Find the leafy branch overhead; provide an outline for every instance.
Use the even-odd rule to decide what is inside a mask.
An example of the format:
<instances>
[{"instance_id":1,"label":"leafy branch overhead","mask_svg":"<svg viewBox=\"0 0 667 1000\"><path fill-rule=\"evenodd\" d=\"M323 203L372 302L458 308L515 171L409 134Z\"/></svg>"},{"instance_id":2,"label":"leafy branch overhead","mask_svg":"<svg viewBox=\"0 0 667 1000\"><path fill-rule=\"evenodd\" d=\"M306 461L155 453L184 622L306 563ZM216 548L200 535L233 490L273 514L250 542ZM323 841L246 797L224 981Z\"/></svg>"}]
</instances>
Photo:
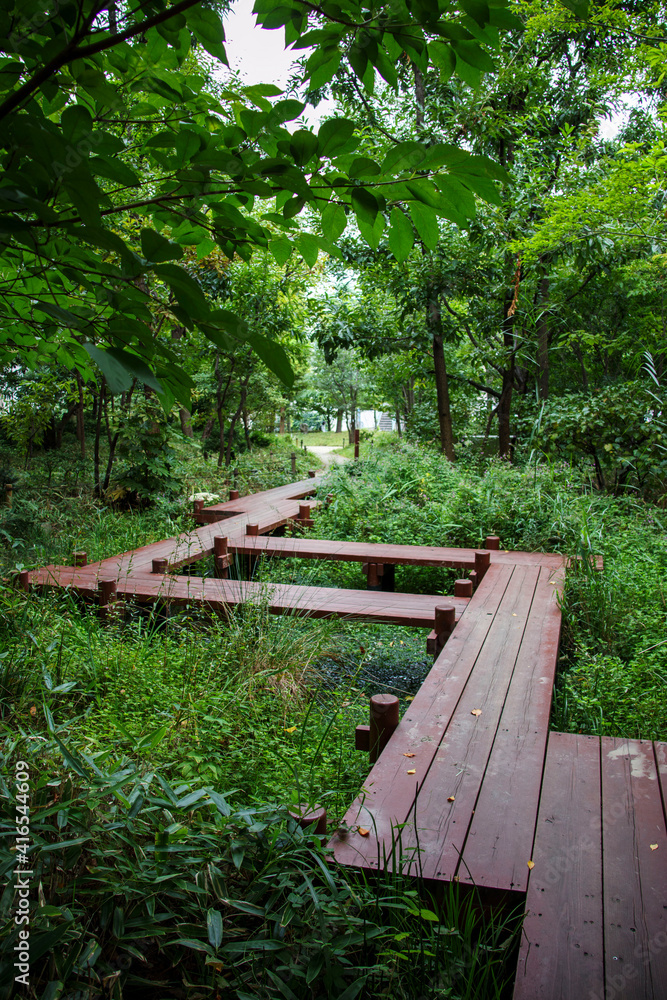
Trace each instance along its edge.
<instances>
[{"instance_id":1,"label":"leafy branch overhead","mask_svg":"<svg viewBox=\"0 0 667 1000\"><path fill-rule=\"evenodd\" d=\"M0 333L0 362L34 366L57 363L91 377L93 361L102 371L111 391L120 392L134 377L159 388L166 406L189 397L189 379L158 332L166 322L201 330L218 349L248 343L282 380L291 382L291 367L281 348L211 301L196 278L197 264L214 250L229 260L267 250L281 266L296 252L312 268L321 252L336 254L336 242L352 218L370 246L376 246L388 223L391 249L400 261L408 255L415 230L428 247L436 245L439 216L464 227L475 211L475 195L494 202L506 175L493 161L448 144L397 143L379 163L356 153L361 138L354 121L336 117L312 131L299 121L306 106L270 85L246 87L219 83L200 51L225 64L224 30L219 12L192 0L167 5L26 0L18 10L13 0L0 0ZM380 12L355 0L339 4L257 0L256 13L263 28L284 27L286 41L311 51L304 74L310 87L326 84L344 59L370 93L378 75L395 87L400 63L425 70L431 62L445 77L454 73L470 84L492 68L501 29L521 27L502 0L458 0L456 4L400 3ZM297 219L303 212L321 223L307 232Z\"/></svg>"}]
</instances>

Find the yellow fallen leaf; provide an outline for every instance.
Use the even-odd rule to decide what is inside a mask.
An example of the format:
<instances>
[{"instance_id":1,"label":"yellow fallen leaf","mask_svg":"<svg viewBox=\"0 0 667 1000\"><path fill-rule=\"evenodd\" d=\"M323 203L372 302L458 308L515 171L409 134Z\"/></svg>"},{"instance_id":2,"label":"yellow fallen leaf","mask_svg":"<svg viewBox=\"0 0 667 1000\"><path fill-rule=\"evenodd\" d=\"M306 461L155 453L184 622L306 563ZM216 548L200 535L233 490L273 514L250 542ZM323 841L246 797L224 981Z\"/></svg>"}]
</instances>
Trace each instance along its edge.
<instances>
[{"instance_id":1,"label":"yellow fallen leaf","mask_svg":"<svg viewBox=\"0 0 667 1000\"><path fill-rule=\"evenodd\" d=\"M449 796L447 800L447 801L451 802L455 801L455 796Z\"/></svg>"},{"instance_id":2,"label":"yellow fallen leaf","mask_svg":"<svg viewBox=\"0 0 667 1000\"><path fill-rule=\"evenodd\" d=\"M518 615L515 613L514 613L511 615L515 617Z\"/></svg>"},{"instance_id":3,"label":"yellow fallen leaf","mask_svg":"<svg viewBox=\"0 0 667 1000\"><path fill-rule=\"evenodd\" d=\"M482 710L480 709L473 709L472 711L471 709L471 714L478 717L482 714Z\"/></svg>"},{"instance_id":4,"label":"yellow fallen leaf","mask_svg":"<svg viewBox=\"0 0 667 1000\"><path fill-rule=\"evenodd\" d=\"M415 756L415 754L410 752L409 752L402 754L405 756L411 758Z\"/></svg>"},{"instance_id":5,"label":"yellow fallen leaf","mask_svg":"<svg viewBox=\"0 0 667 1000\"><path fill-rule=\"evenodd\" d=\"M361 836L366 837L368 837L370 832L369 829L363 828L364 827L360 827L358 828L358 832Z\"/></svg>"},{"instance_id":6,"label":"yellow fallen leaf","mask_svg":"<svg viewBox=\"0 0 667 1000\"><path fill-rule=\"evenodd\" d=\"M298 726L291 726L293 727L286 728L285 727L284 732L290 734L296 731L297 727Z\"/></svg>"},{"instance_id":7,"label":"yellow fallen leaf","mask_svg":"<svg viewBox=\"0 0 667 1000\"><path fill-rule=\"evenodd\" d=\"M528 868L532 870L535 866L535 863L531 860L530 859L527 863Z\"/></svg>"},{"instance_id":8,"label":"yellow fallen leaf","mask_svg":"<svg viewBox=\"0 0 667 1000\"><path fill-rule=\"evenodd\" d=\"M659 845L657 843L655 844L650 844L650 848L652 852L653 851L657 850Z\"/></svg>"},{"instance_id":9,"label":"yellow fallen leaf","mask_svg":"<svg viewBox=\"0 0 667 1000\"><path fill-rule=\"evenodd\" d=\"M414 769L412 769L407 771L407 774L411 775L416 773L416 770Z\"/></svg>"},{"instance_id":10,"label":"yellow fallen leaf","mask_svg":"<svg viewBox=\"0 0 667 1000\"><path fill-rule=\"evenodd\" d=\"M414 700L414 696L407 696L406 699L406 701L410 702L410 701Z\"/></svg>"},{"instance_id":11,"label":"yellow fallen leaf","mask_svg":"<svg viewBox=\"0 0 667 1000\"><path fill-rule=\"evenodd\" d=\"M37 710L35 706L32 706L29 711L31 716L35 716L37 714Z\"/></svg>"}]
</instances>

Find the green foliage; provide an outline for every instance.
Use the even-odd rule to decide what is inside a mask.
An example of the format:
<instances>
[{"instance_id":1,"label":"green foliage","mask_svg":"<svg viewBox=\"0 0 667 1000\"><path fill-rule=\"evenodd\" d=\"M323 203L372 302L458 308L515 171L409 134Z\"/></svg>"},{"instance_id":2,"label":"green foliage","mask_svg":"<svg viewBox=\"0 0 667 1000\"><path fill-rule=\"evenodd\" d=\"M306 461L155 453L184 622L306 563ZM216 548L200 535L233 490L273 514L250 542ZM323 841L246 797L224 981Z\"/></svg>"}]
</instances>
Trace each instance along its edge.
<instances>
[{"instance_id":1,"label":"green foliage","mask_svg":"<svg viewBox=\"0 0 667 1000\"><path fill-rule=\"evenodd\" d=\"M558 397L553 397L543 404L532 435L533 447L554 458L563 457L575 462L585 459L593 460L598 487L617 491L630 487L662 492L667 474L667 429L664 418L665 401L658 385L658 395L641 382L630 382L620 385L611 385L591 393L566 393Z\"/></svg>"}]
</instances>

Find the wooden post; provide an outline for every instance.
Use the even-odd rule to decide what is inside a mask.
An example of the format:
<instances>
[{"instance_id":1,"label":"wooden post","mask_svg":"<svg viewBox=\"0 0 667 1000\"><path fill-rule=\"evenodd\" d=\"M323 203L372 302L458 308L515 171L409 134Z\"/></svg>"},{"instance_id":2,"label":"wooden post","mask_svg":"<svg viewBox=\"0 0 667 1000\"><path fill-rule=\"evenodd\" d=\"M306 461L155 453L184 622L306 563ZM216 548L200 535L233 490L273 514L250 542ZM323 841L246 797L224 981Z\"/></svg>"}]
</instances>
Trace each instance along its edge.
<instances>
[{"instance_id":1,"label":"wooden post","mask_svg":"<svg viewBox=\"0 0 667 1000\"><path fill-rule=\"evenodd\" d=\"M485 542L485 549L489 550L498 551L500 548L500 540L499 536L491 535L486 537Z\"/></svg>"},{"instance_id":2,"label":"wooden post","mask_svg":"<svg viewBox=\"0 0 667 1000\"><path fill-rule=\"evenodd\" d=\"M230 501L234 501L239 499L239 491L235 489L231 489L230 492L229 497Z\"/></svg>"},{"instance_id":3,"label":"wooden post","mask_svg":"<svg viewBox=\"0 0 667 1000\"><path fill-rule=\"evenodd\" d=\"M155 574L160 574L165 575L168 571L168 558L156 558L152 560L151 568L151 572Z\"/></svg>"},{"instance_id":4,"label":"wooden post","mask_svg":"<svg viewBox=\"0 0 667 1000\"><path fill-rule=\"evenodd\" d=\"M292 474L295 478L297 473L296 464L296 453L292 452L290 456L291 464L291 468Z\"/></svg>"},{"instance_id":5,"label":"wooden post","mask_svg":"<svg viewBox=\"0 0 667 1000\"><path fill-rule=\"evenodd\" d=\"M479 582L478 577L476 570L471 570L469 576L470 582L472 583L473 591L475 591L477 587Z\"/></svg>"},{"instance_id":6,"label":"wooden post","mask_svg":"<svg viewBox=\"0 0 667 1000\"><path fill-rule=\"evenodd\" d=\"M364 563L361 570L367 574L367 589L373 591L381 591L382 589L381 579L383 575L384 568L383 564L373 563Z\"/></svg>"},{"instance_id":7,"label":"wooden post","mask_svg":"<svg viewBox=\"0 0 667 1000\"><path fill-rule=\"evenodd\" d=\"M307 829L314 825L314 829L310 830L311 833L322 836L326 835L327 829L327 817L326 810L317 804L311 808L306 804L299 804L294 810L290 810L290 814L297 822L302 829Z\"/></svg>"},{"instance_id":8,"label":"wooden post","mask_svg":"<svg viewBox=\"0 0 667 1000\"><path fill-rule=\"evenodd\" d=\"M76 567L83 567L87 566L87 553L84 551L74 551L73 554L73 565Z\"/></svg>"},{"instance_id":9,"label":"wooden post","mask_svg":"<svg viewBox=\"0 0 667 1000\"><path fill-rule=\"evenodd\" d=\"M98 581L98 601L100 609L100 614L103 620L109 620L111 616L112 606L116 605L117 595L117 582L115 578L112 578ZM114 612L119 609L114 607Z\"/></svg>"},{"instance_id":10,"label":"wooden post","mask_svg":"<svg viewBox=\"0 0 667 1000\"><path fill-rule=\"evenodd\" d=\"M214 576L219 579L229 579L229 573L228 538L225 536L214 536Z\"/></svg>"},{"instance_id":11,"label":"wooden post","mask_svg":"<svg viewBox=\"0 0 667 1000\"><path fill-rule=\"evenodd\" d=\"M490 551L486 550L479 550L475 552L475 571L477 575L477 586L481 582L489 567L491 558Z\"/></svg>"},{"instance_id":12,"label":"wooden post","mask_svg":"<svg viewBox=\"0 0 667 1000\"><path fill-rule=\"evenodd\" d=\"M258 536L259 533L258 528L258 524L251 524L249 522L246 526L246 535L251 536Z\"/></svg>"},{"instance_id":13,"label":"wooden post","mask_svg":"<svg viewBox=\"0 0 667 1000\"><path fill-rule=\"evenodd\" d=\"M12 507L13 495L13 484L9 483L5 485L5 502L8 507Z\"/></svg>"},{"instance_id":14,"label":"wooden post","mask_svg":"<svg viewBox=\"0 0 667 1000\"><path fill-rule=\"evenodd\" d=\"M204 507L204 500L193 500L193 516L197 519Z\"/></svg>"},{"instance_id":15,"label":"wooden post","mask_svg":"<svg viewBox=\"0 0 667 1000\"><path fill-rule=\"evenodd\" d=\"M463 597L468 598L472 596L473 590L473 584L471 579L460 579L455 581L454 590L454 597Z\"/></svg>"},{"instance_id":16,"label":"wooden post","mask_svg":"<svg viewBox=\"0 0 667 1000\"><path fill-rule=\"evenodd\" d=\"M371 697L370 704L369 761L375 763L387 744L391 736L399 724L399 699L395 695L387 694L379 694Z\"/></svg>"},{"instance_id":17,"label":"wooden post","mask_svg":"<svg viewBox=\"0 0 667 1000\"><path fill-rule=\"evenodd\" d=\"M30 572L25 570L18 574L18 587L26 592L30 592Z\"/></svg>"},{"instance_id":18,"label":"wooden post","mask_svg":"<svg viewBox=\"0 0 667 1000\"><path fill-rule=\"evenodd\" d=\"M435 653L436 657L440 653L451 634L456 624L456 614L454 606L444 605L440 605L435 607Z\"/></svg>"},{"instance_id":19,"label":"wooden post","mask_svg":"<svg viewBox=\"0 0 667 1000\"><path fill-rule=\"evenodd\" d=\"M354 434L354 458L356 462L359 458L359 429L355 429Z\"/></svg>"},{"instance_id":20,"label":"wooden post","mask_svg":"<svg viewBox=\"0 0 667 1000\"><path fill-rule=\"evenodd\" d=\"M317 473L313 470L308 470L308 477L311 478L315 478L316 474Z\"/></svg>"}]
</instances>

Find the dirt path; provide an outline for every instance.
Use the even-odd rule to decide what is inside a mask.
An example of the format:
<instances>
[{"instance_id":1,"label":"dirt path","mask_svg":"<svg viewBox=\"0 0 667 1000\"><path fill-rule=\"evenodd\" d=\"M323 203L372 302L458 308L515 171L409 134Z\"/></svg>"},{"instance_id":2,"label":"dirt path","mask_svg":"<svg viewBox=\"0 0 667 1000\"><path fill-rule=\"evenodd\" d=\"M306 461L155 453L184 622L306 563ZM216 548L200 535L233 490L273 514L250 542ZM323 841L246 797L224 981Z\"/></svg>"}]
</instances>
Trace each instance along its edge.
<instances>
[{"instance_id":1,"label":"dirt path","mask_svg":"<svg viewBox=\"0 0 667 1000\"><path fill-rule=\"evenodd\" d=\"M307 445L307 450L312 453L318 456L325 466L329 467L334 464L340 465L345 464L348 460L347 456L337 455L336 452L341 450L340 446L311 446Z\"/></svg>"}]
</instances>

